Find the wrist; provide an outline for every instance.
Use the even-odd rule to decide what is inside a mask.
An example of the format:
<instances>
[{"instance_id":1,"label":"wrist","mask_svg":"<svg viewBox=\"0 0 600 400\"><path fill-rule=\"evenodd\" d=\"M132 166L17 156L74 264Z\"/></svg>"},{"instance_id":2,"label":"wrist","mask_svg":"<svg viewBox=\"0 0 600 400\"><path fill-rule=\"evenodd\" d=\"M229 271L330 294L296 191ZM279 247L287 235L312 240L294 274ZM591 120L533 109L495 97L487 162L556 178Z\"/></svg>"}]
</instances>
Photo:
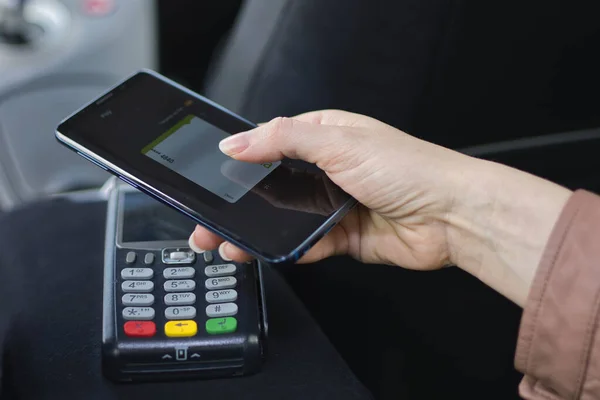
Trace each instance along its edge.
<instances>
[{"instance_id":1,"label":"wrist","mask_svg":"<svg viewBox=\"0 0 600 400\"><path fill-rule=\"evenodd\" d=\"M550 234L570 195L571 191L553 183L506 166L469 157L465 159L465 172L459 178L455 200L447 219L447 236L451 262L518 304L524 305L533 279Z\"/></svg>"}]
</instances>

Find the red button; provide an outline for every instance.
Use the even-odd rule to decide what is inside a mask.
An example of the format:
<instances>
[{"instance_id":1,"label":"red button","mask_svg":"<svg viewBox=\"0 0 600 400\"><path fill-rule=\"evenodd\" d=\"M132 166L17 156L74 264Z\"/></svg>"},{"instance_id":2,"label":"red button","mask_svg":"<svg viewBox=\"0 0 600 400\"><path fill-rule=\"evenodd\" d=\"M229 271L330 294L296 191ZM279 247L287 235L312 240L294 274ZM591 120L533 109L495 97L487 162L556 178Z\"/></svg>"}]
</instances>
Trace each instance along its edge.
<instances>
[{"instance_id":1,"label":"red button","mask_svg":"<svg viewBox=\"0 0 600 400\"><path fill-rule=\"evenodd\" d=\"M153 337L156 333L156 327L154 322L148 321L129 321L125 323L124 328L125 334L130 337Z\"/></svg>"}]
</instances>

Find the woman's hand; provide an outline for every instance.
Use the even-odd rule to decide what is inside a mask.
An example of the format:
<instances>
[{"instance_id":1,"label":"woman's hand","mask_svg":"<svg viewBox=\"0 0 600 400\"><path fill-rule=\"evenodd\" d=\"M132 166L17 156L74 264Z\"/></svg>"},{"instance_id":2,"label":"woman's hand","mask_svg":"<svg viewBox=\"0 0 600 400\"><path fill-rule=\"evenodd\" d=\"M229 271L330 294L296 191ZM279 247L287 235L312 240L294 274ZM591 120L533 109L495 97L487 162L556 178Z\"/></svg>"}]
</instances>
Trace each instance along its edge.
<instances>
[{"instance_id":1,"label":"woman's hand","mask_svg":"<svg viewBox=\"0 0 600 400\"><path fill-rule=\"evenodd\" d=\"M287 157L312 162L326 172L330 179L359 201L360 205L351 212L301 259L301 263L312 262L334 255L348 254L362 262L392 264L412 269L429 270L452 264L460 266L520 304L524 302L534 272L551 229L570 192L556 185L506 167L469 157L410 136L386 124L365 116L339 111L322 111L304 114L293 118L277 118L253 130L234 135L220 143L222 151L237 160L256 163L271 162ZM190 245L198 251L217 249L224 258L239 261L249 260L249 256L240 249L198 226L190 238Z\"/></svg>"},{"instance_id":2,"label":"woman's hand","mask_svg":"<svg viewBox=\"0 0 600 400\"><path fill-rule=\"evenodd\" d=\"M337 226L299 261L311 262L337 254L348 254L364 262L393 264L416 269L433 269L450 262L450 255L447 243L445 217L450 210L458 185L449 181L461 176L448 176L449 169L460 170L465 157L415 139L389 126L368 117L337 111L326 111L301 115L292 119L278 118L254 130L233 136L220 147L225 153L238 160L257 163L279 160L284 157L300 159L316 164L327 173L331 180L363 204L356 208ZM202 249L212 249L223 241L217 236L198 226L193 236L195 244ZM226 257L244 261L248 256L229 243L220 249Z\"/></svg>"}]
</instances>

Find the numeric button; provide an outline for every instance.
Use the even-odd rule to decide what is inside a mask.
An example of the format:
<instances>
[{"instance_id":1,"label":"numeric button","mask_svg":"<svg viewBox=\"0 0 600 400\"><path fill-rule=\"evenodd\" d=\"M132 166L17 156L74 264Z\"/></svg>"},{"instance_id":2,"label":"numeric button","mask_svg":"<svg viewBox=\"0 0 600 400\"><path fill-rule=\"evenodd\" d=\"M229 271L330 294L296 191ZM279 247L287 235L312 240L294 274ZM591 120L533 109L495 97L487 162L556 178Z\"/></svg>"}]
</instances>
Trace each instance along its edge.
<instances>
[{"instance_id":1,"label":"numeric button","mask_svg":"<svg viewBox=\"0 0 600 400\"><path fill-rule=\"evenodd\" d=\"M234 264L220 264L222 265L207 266L205 269L205 275L208 277L218 277L235 274L237 269Z\"/></svg>"},{"instance_id":2,"label":"numeric button","mask_svg":"<svg viewBox=\"0 0 600 400\"><path fill-rule=\"evenodd\" d=\"M191 305L195 303L196 299L196 295L193 293L170 293L164 296L164 300L165 304L169 306L174 305L182 306L187 305Z\"/></svg>"},{"instance_id":3,"label":"numeric button","mask_svg":"<svg viewBox=\"0 0 600 400\"><path fill-rule=\"evenodd\" d=\"M153 275L153 270L150 268L126 268L121 271L121 279L138 279L142 280L148 279L152 279Z\"/></svg>"},{"instance_id":4,"label":"numeric button","mask_svg":"<svg viewBox=\"0 0 600 400\"><path fill-rule=\"evenodd\" d=\"M171 268L167 268L163 270L163 275L165 279L186 279L193 278L195 274L195 269L192 267L175 267Z\"/></svg>"},{"instance_id":5,"label":"numeric button","mask_svg":"<svg viewBox=\"0 0 600 400\"><path fill-rule=\"evenodd\" d=\"M165 318L170 320L177 319L192 319L196 317L196 311L195 307L189 306L183 307L167 307L165 311Z\"/></svg>"},{"instance_id":6,"label":"numeric button","mask_svg":"<svg viewBox=\"0 0 600 400\"><path fill-rule=\"evenodd\" d=\"M122 296L122 304L126 306L149 306L153 305L154 301L154 295L147 293L142 293L138 294L126 294Z\"/></svg>"},{"instance_id":7,"label":"numeric button","mask_svg":"<svg viewBox=\"0 0 600 400\"><path fill-rule=\"evenodd\" d=\"M211 291L207 292L205 296L205 300L209 303L216 303L231 302L236 301L238 296L237 291L232 289L227 290Z\"/></svg>"},{"instance_id":8,"label":"numeric button","mask_svg":"<svg viewBox=\"0 0 600 400\"><path fill-rule=\"evenodd\" d=\"M195 290L195 281L187 279L189 280L169 280L164 283L164 290L167 292L187 292Z\"/></svg>"},{"instance_id":9,"label":"numeric button","mask_svg":"<svg viewBox=\"0 0 600 400\"><path fill-rule=\"evenodd\" d=\"M210 278L205 281L205 287L210 290L234 288L238 280L234 277L228 276L229 277Z\"/></svg>"},{"instance_id":10,"label":"numeric button","mask_svg":"<svg viewBox=\"0 0 600 400\"><path fill-rule=\"evenodd\" d=\"M137 281L129 280L123 282L121 287L123 292L130 293L147 293L151 292L154 288L154 283L151 281Z\"/></svg>"}]
</instances>

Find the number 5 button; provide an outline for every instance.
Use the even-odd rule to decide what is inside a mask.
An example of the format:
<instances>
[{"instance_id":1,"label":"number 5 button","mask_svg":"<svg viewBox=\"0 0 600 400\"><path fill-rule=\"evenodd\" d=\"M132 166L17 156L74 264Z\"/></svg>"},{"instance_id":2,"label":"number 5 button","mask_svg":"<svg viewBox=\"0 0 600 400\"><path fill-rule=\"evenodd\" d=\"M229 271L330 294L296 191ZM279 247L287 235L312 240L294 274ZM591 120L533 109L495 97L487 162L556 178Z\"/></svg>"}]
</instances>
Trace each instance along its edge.
<instances>
[{"instance_id":1,"label":"number 5 button","mask_svg":"<svg viewBox=\"0 0 600 400\"><path fill-rule=\"evenodd\" d=\"M205 287L210 290L221 289L225 289L234 288L237 283L237 279L234 277L222 277L216 278L207 279L205 283Z\"/></svg>"},{"instance_id":2,"label":"number 5 button","mask_svg":"<svg viewBox=\"0 0 600 400\"><path fill-rule=\"evenodd\" d=\"M195 290L195 281L191 280L172 280L164 282L164 290L167 292L187 292Z\"/></svg>"}]
</instances>

